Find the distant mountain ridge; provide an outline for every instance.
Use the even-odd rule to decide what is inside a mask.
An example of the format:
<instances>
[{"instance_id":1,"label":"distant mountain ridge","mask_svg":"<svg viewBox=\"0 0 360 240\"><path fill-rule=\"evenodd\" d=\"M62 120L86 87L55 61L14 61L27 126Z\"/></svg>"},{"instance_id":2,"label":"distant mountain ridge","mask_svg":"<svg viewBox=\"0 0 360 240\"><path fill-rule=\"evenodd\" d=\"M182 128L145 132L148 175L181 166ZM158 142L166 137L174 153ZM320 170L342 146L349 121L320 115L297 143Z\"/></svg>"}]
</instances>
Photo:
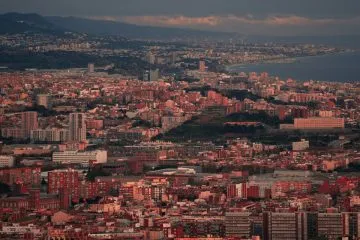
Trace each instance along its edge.
<instances>
[{"instance_id":1,"label":"distant mountain ridge","mask_svg":"<svg viewBox=\"0 0 360 240\"><path fill-rule=\"evenodd\" d=\"M217 32L187 29L172 28L160 27L142 26L120 22L100 20L96 20L74 17L59 17L55 16L47 17L34 13L25 13L27 14L11 12L0 15L0 34L34 33L60 34L67 31L71 32L84 33L92 35L117 35L129 38L156 39L192 38L216 38L233 37L237 34L231 33L221 33Z\"/></svg>"},{"instance_id":2,"label":"distant mountain ridge","mask_svg":"<svg viewBox=\"0 0 360 240\"><path fill-rule=\"evenodd\" d=\"M89 34L104 35L120 35L129 38L161 39L179 38L204 37L215 38L234 37L240 34L209 31L163 27L143 26L121 22L112 21L104 20L96 20L74 17L45 17L48 21L58 26L77 32L84 32Z\"/></svg>"},{"instance_id":3,"label":"distant mountain ridge","mask_svg":"<svg viewBox=\"0 0 360 240\"><path fill-rule=\"evenodd\" d=\"M313 44L323 44L328 45L354 48L359 49L360 35L346 36L348 35L322 36L245 36L241 34L235 33L196 30L192 29L185 29L165 27L142 26L121 22L88 19L75 17L56 17L58 16L45 17L35 13L29 13L25 14L12 12L13 13L0 14L0 34L34 33L57 34L63 34L67 32L84 33L92 35L116 35L131 39L141 39L162 40L179 39L183 40L195 38L198 39L204 39L208 38L213 40L235 39L243 39L252 43L266 43L270 42L296 44L302 43Z\"/></svg>"},{"instance_id":4,"label":"distant mountain ridge","mask_svg":"<svg viewBox=\"0 0 360 240\"><path fill-rule=\"evenodd\" d=\"M26 14L11 12L12 13L7 13L0 15L0 34L5 34L32 33L47 33L52 34L59 33L63 33L65 30L62 28L53 24L40 15L39 14L31 13Z\"/></svg>"}]
</instances>

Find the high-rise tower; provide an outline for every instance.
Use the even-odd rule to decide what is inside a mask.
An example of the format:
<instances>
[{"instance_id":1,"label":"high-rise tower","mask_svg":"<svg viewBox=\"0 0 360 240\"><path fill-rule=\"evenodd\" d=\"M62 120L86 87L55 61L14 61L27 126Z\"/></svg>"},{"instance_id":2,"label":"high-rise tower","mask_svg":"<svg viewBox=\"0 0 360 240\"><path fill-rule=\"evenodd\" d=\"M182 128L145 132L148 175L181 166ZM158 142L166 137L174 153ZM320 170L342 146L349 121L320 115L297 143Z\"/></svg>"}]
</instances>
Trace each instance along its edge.
<instances>
[{"instance_id":1,"label":"high-rise tower","mask_svg":"<svg viewBox=\"0 0 360 240\"><path fill-rule=\"evenodd\" d=\"M21 113L21 117L22 121L21 122L21 126L24 138L29 138L31 130L34 130L38 128L38 113L33 111L26 111L28 112L23 112Z\"/></svg>"},{"instance_id":2,"label":"high-rise tower","mask_svg":"<svg viewBox=\"0 0 360 240\"><path fill-rule=\"evenodd\" d=\"M71 113L69 117L69 124L70 140L79 142L86 141L86 131L85 114L83 113Z\"/></svg>"}]
</instances>

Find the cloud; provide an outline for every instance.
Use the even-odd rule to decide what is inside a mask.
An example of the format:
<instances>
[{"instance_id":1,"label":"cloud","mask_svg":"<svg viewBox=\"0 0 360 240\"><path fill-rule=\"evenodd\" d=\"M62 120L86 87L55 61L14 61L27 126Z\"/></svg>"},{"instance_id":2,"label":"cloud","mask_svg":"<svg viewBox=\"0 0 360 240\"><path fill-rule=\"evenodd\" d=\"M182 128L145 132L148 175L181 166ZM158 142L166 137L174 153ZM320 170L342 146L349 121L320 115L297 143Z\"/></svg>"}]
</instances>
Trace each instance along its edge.
<instances>
[{"instance_id":1,"label":"cloud","mask_svg":"<svg viewBox=\"0 0 360 240\"><path fill-rule=\"evenodd\" d=\"M87 18L98 20L115 21L121 21L134 24L144 25L167 26L190 26L194 25L201 26L215 26L219 25L222 19L216 16L198 17L176 16L126 16L122 17L110 16L92 16Z\"/></svg>"},{"instance_id":2,"label":"cloud","mask_svg":"<svg viewBox=\"0 0 360 240\"><path fill-rule=\"evenodd\" d=\"M86 17L86 18L94 20L98 20L109 21L117 22L121 21L121 18L114 16L88 16L90 17Z\"/></svg>"},{"instance_id":3,"label":"cloud","mask_svg":"<svg viewBox=\"0 0 360 240\"><path fill-rule=\"evenodd\" d=\"M360 23L360 18L341 19L337 19L325 18L315 19L298 16L294 15L288 16L274 16L268 17L264 19L255 19L252 17L240 17L232 15L225 18L229 21L248 24L259 25L282 26L293 26L322 25L337 24L356 23Z\"/></svg>"},{"instance_id":4,"label":"cloud","mask_svg":"<svg viewBox=\"0 0 360 240\"><path fill-rule=\"evenodd\" d=\"M121 16L110 16L90 17L96 19L127 22L132 24L152 26L189 28L222 31L227 31L251 34L262 34L266 33L271 34L292 34L297 31L298 33L307 34L321 33L326 34L351 32L351 29L360 29L360 17L338 18L315 18L293 15L274 15L263 17L256 16L251 14L245 14L241 16L237 15L212 15L200 17L195 17L180 15L169 16L165 15Z\"/></svg>"},{"instance_id":5,"label":"cloud","mask_svg":"<svg viewBox=\"0 0 360 240\"><path fill-rule=\"evenodd\" d=\"M176 16L126 16L122 17L108 16L88 17L93 19L113 21L123 21L129 23L143 25L168 26L207 26L212 27L219 26L226 23L237 23L253 25L283 26L296 26L319 25L342 24L360 24L360 17L340 19L336 18L322 18L316 19L293 15L287 16L271 16L264 18L256 18L250 14L243 16L230 15L222 16L208 16L200 17Z\"/></svg>"},{"instance_id":6,"label":"cloud","mask_svg":"<svg viewBox=\"0 0 360 240\"><path fill-rule=\"evenodd\" d=\"M179 26L198 25L215 26L219 25L222 19L216 16L197 17L177 16L128 16L123 18L123 20L130 23L143 24L163 25L174 26Z\"/></svg>"}]
</instances>

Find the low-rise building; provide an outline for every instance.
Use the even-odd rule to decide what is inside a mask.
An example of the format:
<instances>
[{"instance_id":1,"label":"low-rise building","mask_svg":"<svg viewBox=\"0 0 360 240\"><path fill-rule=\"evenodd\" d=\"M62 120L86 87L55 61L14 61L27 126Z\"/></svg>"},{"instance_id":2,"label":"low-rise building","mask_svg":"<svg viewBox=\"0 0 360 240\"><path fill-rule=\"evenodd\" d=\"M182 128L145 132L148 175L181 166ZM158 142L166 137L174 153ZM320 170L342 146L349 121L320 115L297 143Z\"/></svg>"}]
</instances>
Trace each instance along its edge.
<instances>
[{"instance_id":1,"label":"low-rise building","mask_svg":"<svg viewBox=\"0 0 360 240\"><path fill-rule=\"evenodd\" d=\"M0 167L14 167L15 165L15 158L12 156L0 155Z\"/></svg>"},{"instance_id":2,"label":"low-rise building","mask_svg":"<svg viewBox=\"0 0 360 240\"><path fill-rule=\"evenodd\" d=\"M91 163L106 163L107 161L107 151L103 150L98 150L94 151L82 151L84 152L76 151L75 151L54 152L52 158L53 162L57 163L68 164L75 164L88 165Z\"/></svg>"}]
</instances>

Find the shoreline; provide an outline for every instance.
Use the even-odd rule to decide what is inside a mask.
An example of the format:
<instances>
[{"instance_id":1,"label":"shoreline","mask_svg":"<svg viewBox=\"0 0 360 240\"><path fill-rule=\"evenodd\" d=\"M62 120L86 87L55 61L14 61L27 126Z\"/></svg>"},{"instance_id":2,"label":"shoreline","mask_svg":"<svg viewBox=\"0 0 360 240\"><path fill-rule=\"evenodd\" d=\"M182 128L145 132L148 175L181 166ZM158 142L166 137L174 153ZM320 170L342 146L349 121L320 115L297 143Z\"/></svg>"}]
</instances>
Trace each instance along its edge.
<instances>
[{"instance_id":1,"label":"shoreline","mask_svg":"<svg viewBox=\"0 0 360 240\"><path fill-rule=\"evenodd\" d=\"M311 80L319 82L346 83L353 83L360 82L360 72L358 68L354 63L358 62L360 57L360 50L347 50L339 52L312 56L297 57L292 63L265 63L243 64L228 65L225 69L230 74L238 74L242 72L246 73L253 72L261 73L262 72L268 72L270 75L279 77L281 79L291 78L295 80L303 82ZM344 64L344 61L351 61L352 64Z\"/></svg>"},{"instance_id":2,"label":"shoreline","mask_svg":"<svg viewBox=\"0 0 360 240\"><path fill-rule=\"evenodd\" d=\"M345 54L350 53L360 52L359 50L346 50L342 51L324 54L309 56L304 56L292 57L277 59L267 60L251 63L243 63L237 64L225 65L225 67L226 71L234 73L238 72L242 72L239 70L234 69L236 68L245 68L251 66L265 65L278 64L292 64L298 62L302 59L316 58L320 57L324 57L328 56Z\"/></svg>"}]
</instances>

